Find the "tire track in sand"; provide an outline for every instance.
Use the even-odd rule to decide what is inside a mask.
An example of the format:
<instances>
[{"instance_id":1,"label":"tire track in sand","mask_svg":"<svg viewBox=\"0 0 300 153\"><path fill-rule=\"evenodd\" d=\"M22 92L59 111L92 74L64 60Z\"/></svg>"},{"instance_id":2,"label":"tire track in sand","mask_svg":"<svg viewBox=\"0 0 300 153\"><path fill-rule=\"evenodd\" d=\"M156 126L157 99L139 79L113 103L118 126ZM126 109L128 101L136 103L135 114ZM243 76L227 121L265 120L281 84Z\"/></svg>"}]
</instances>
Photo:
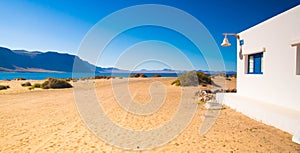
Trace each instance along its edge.
<instances>
[{"instance_id":1,"label":"tire track in sand","mask_svg":"<svg viewBox=\"0 0 300 153\"><path fill-rule=\"evenodd\" d=\"M30 150L30 153L35 153L44 146L45 146L47 142L48 142L55 136L59 134L65 134L69 131L73 129L76 125L78 125L81 121L79 118L76 122L69 127L61 131L56 131L58 132L53 133L46 139L39 144L34 147L34 148Z\"/></svg>"}]
</instances>

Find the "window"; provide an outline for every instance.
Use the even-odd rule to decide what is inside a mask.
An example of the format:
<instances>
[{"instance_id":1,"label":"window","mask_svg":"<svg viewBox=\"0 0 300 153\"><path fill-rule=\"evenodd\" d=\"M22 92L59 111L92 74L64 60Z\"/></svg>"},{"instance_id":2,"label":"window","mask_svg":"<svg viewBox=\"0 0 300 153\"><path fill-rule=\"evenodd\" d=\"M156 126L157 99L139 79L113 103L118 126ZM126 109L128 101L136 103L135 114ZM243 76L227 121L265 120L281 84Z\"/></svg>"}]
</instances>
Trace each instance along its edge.
<instances>
[{"instance_id":1,"label":"window","mask_svg":"<svg viewBox=\"0 0 300 153\"><path fill-rule=\"evenodd\" d=\"M252 54L248 55L248 74L263 74L263 54L262 52L260 53Z\"/></svg>"}]
</instances>

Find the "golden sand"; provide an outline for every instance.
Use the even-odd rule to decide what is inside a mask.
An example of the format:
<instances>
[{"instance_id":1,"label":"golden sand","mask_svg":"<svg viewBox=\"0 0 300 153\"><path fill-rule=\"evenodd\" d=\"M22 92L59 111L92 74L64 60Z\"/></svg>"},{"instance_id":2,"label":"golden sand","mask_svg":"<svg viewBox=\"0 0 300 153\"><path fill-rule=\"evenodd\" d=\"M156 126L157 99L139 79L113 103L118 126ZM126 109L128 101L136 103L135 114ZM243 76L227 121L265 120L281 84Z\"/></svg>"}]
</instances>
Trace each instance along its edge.
<instances>
[{"instance_id":1,"label":"golden sand","mask_svg":"<svg viewBox=\"0 0 300 153\"><path fill-rule=\"evenodd\" d=\"M106 143L93 134L85 125L81 119L75 103L73 89L41 90L30 91L26 88L20 86L21 83L26 81L0 81L0 84L9 85L11 88L5 91L0 91L0 152L124 152L124 150L110 145ZM292 135L272 127L253 120L237 112L226 107L221 112L212 128L204 136L200 136L198 132L204 118L206 110L203 106L199 106L191 123L178 137L164 145L144 152L300 152L300 145L296 144L291 141ZM138 79L130 79L129 86L130 93L135 101L144 104L148 102L151 98L149 91L149 87L152 82L158 81L164 84L167 95L165 101L161 108L154 114L145 116L134 115L125 111L115 100L113 91L110 84L111 80L95 80L95 86L98 99L105 112L109 118L123 127L134 130L150 130L158 126L165 124L175 113L179 104L180 94L181 88L170 85L174 78L142 78ZM219 84L225 88L235 88L235 80L227 81L226 84ZM222 83L215 79L216 84ZM31 83L36 82L43 82L30 80ZM135 152L130 149L125 152Z\"/></svg>"}]
</instances>

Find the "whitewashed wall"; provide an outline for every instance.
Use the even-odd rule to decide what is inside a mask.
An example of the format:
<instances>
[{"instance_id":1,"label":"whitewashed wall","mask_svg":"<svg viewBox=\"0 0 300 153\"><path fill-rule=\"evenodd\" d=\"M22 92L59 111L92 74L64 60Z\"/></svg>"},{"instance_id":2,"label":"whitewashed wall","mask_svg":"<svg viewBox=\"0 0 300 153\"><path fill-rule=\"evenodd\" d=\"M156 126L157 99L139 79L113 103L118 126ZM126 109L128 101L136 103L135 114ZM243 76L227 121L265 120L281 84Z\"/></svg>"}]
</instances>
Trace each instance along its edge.
<instances>
[{"instance_id":1,"label":"whitewashed wall","mask_svg":"<svg viewBox=\"0 0 300 153\"><path fill-rule=\"evenodd\" d=\"M237 63L237 71L238 75L237 80L237 85L238 95L239 95L256 99L269 103L285 107L296 110L300 110L300 75L296 75L296 60L297 46L292 47L291 44L300 43L300 5L299 5L291 9L242 32L239 34L241 39L244 39L244 44L242 47L242 54L249 54L261 51L265 48L263 63L264 70L263 74L247 74L247 69L245 65L246 59L244 55L242 60L238 58ZM300 50L300 46L299 44L298 50ZM238 55L239 53L239 47L238 49Z\"/></svg>"}]
</instances>

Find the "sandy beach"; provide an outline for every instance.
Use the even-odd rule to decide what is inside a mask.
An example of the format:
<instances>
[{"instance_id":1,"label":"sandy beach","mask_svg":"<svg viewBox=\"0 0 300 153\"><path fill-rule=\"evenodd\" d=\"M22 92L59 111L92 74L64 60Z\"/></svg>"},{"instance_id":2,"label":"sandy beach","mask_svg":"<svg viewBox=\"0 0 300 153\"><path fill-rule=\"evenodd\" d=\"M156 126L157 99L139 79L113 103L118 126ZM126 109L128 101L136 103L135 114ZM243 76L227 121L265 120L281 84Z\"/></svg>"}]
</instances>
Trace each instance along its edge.
<instances>
[{"instance_id":1,"label":"sandy beach","mask_svg":"<svg viewBox=\"0 0 300 153\"><path fill-rule=\"evenodd\" d=\"M203 137L198 134L205 117L206 110L204 106L196 103L191 103L190 106L198 106L194 117L186 129L177 137L163 146L157 147L151 150L138 151L130 150L124 150L106 143L93 134L87 127L82 120L76 106L73 89L28 90L26 87L21 87L21 83L27 82L36 83L40 83L44 81L30 80L24 81L0 81L0 85L9 85L10 89L0 91L0 152L102 152L191 152L300 152L300 146L292 141L292 135L272 127L251 119L225 106L221 111L215 123L212 127ZM115 99L113 90L111 84L111 80L89 80L94 82L95 90L99 103L108 117L114 122L125 128L135 130L150 130L154 128L167 123L170 119L175 114L181 99L181 88L170 84L176 78L134 78L129 81L128 89L135 102L145 104L152 99L149 92L149 88L153 82L158 82L165 87L166 95L165 101L158 111L150 115L136 115L129 113L122 109ZM222 88L227 89L235 89L235 79L229 80L223 83L215 77L214 82ZM213 87L198 87L204 89ZM129 143L124 139L124 143Z\"/></svg>"}]
</instances>

